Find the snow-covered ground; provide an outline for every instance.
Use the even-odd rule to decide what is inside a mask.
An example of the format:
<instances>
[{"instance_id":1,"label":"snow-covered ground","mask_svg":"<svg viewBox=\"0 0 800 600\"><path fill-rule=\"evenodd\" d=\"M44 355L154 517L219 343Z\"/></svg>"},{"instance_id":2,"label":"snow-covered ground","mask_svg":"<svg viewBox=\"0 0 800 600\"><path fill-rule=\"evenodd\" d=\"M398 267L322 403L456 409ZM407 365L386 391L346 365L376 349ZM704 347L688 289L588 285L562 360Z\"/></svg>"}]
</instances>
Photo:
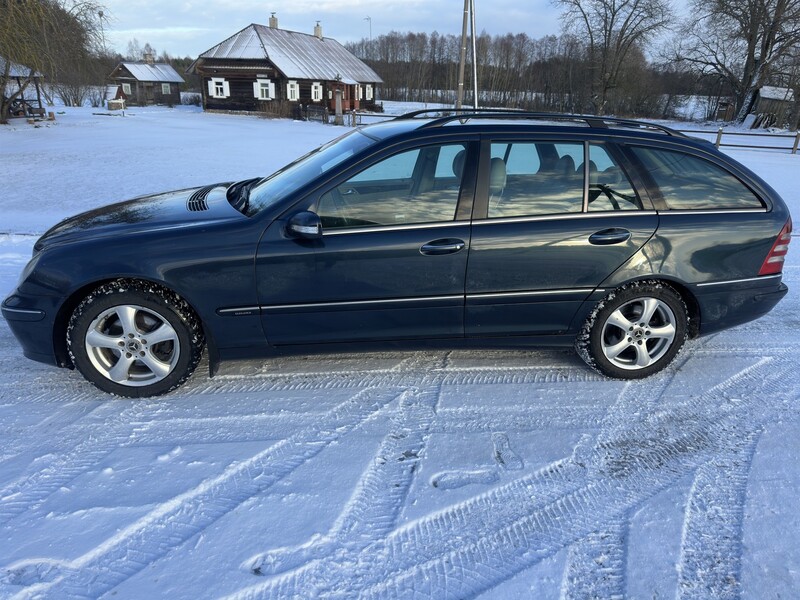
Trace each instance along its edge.
<instances>
[{"instance_id":1,"label":"snow-covered ground","mask_svg":"<svg viewBox=\"0 0 800 600\"><path fill-rule=\"evenodd\" d=\"M26 361L4 321L0 320L0 598L376 598L800 598L800 460L800 360L800 269L796 239L784 275L791 292L774 311L757 322L689 343L672 367L655 377L627 384L598 377L570 351L422 352L304 357L226 364L212 381L202 369L179 391L155 400L133 401L104 396L75 373ZM154 108L130 110L125 117L93 115L91 109L66 109L52 124L0 126L0 296L11 291L38 234L68 214L138 194L264 174L343 131L314 124ZM732 149L731 154L755 170L781 192L800 221L800 154Z\"/></svg>"}]
</instances>

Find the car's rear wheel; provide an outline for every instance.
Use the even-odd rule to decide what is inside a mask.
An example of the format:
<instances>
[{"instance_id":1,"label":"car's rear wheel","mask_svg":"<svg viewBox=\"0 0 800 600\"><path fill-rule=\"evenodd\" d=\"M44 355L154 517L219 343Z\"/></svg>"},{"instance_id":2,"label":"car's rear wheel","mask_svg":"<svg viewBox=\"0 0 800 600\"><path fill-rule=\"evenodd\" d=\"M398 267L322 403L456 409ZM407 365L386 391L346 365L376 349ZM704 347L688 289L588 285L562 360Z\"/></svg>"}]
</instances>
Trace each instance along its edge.
<instances>
[{"instance_id":1,"label":"car's rear wheel","mask_svg":"<svg viewBox=\"0 0 800 600\"><path fill-rule=\"evenodd\" d=\"M143 397L163 394L182 384L196 368L201 356L204 339L198 319L187 303L175 294L156 285L144 282L121 280L101 286L84 299L74 311L67 328L67 345L74 365L86 378L103 391L127 397Z\"/></svg>"},{"instance_id":2,"label":"car's rear wheel","mask_svg":"<svg viewBox=\"0 0 800 600\"><path fill-rule=\"evenodd\" d=\"M646 377L666 367L677 354L686 340L688 319L686 305L677 291L662 282L634 282L616 290L598 305L587 320L576 341L576 350L589 365L607 376L626 379Z\"/></svg>"}]
</instances>

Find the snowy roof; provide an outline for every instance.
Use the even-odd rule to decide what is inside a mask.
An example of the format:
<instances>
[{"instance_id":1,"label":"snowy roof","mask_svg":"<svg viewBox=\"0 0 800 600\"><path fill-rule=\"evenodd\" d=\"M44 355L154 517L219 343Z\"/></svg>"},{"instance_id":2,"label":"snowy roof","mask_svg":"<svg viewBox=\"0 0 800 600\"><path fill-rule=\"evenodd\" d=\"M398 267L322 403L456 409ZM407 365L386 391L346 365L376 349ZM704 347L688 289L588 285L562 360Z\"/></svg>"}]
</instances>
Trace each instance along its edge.
<instances>
[{"instance_id":1,"label":"snowy roof","mask_svg":"<svg viewBox=\"0 0 800 600\"><path fill-rule=\"evenodd\" d=\"M792 89L773 86L764 86L759 90L759 94L762 98L790 102L794 102L794 94Z\"/></svg>"},{"instance_id":2,"label":"snowy roof","mask_svg":"<svg viewBox=\"0 0 800 600\"><path fill-rule=\"evenodd\" d=\"M335 39L324 37L320 38L314 35L251 24L216 46L201 54L198 60L211 59L270 60L286 78L333 81L338 79L346 83L369 82L382 83L381 78L369 67L347 50Z\"/></svg>"},{"instance_id":3,"label":"snowy roof","mask_svg":"<svg viewBox=\"0 0 800 600\"><path fill-rule=\"evenodd\" d=\"M137 81L172 83L184 83L184 80L170 65L162 63L151 64L145 63L124 62L119 64L115 71L121 67L126 68Z\"/></svg>"},{"instance_id":4,"label":"snowy roof","mask_svg":"<svg viewBox=\"0 0 800 600\"><path fill-rule=\"evenodd\" d=\"M9 76L14 78L18 77L22 78L26 78L29 76L31 69L23 65L12 62L10 64L10 71ZM5 72L6 60L0 55L0 72ZM33 77L40 78L44 77L40 72L35 72Z\"/></svg>"}]
</instances>

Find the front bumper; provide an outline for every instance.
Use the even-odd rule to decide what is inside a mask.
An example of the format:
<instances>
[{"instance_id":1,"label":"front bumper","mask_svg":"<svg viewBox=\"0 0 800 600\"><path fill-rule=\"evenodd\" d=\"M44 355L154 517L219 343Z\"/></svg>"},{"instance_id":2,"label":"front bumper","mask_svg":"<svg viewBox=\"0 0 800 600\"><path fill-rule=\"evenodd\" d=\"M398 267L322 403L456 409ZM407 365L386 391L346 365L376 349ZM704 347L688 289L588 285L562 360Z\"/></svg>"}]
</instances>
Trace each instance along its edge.
<instances>
[{"instance_id":1,"label":"front bumper","mask_svg":"<svg viewBox=\"0 0 800 600\"><path fill-rule=\"evenodd\" d=\"M2 314L14 335L21 345L25 356L36 361L54 365L61 365L55 354L53 327L57 310L56 299L46 297L34 298L13 294L3 301L1 308Z\"/></svg>"}]
</instances>

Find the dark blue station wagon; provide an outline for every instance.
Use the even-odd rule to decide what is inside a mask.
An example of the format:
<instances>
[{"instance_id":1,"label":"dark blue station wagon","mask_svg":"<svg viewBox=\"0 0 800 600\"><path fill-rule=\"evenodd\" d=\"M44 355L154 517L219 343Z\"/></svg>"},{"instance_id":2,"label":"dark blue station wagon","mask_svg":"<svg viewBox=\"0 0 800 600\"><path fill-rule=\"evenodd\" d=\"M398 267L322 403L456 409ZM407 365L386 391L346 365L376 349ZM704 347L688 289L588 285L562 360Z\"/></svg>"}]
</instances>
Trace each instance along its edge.
<instances>
[{"instance_id":1,"label":"dark blue station wagon","mask_svg":"<svg viewBox=\"0 0 800 600\"><path fill-rule=\"evenodd\" d=\"M358 128L266 177L144 197L81 214L57 225L40 238L16 290L3 302L2 311L29 358L78 370L101 390L129 397L166 393L189 378L207 347L212 376L221 360L291 353L398 347L516 347L536 345L573 345L588 364L609 377L641 378L665 368L687 339L746 322L768 313L787 292L781 273L791 234L790 214L778 194L756 175L709 144L657 125L617 119L487 110L437 115L414 113L390 121Z\"/></svg>"}]
</instances>

